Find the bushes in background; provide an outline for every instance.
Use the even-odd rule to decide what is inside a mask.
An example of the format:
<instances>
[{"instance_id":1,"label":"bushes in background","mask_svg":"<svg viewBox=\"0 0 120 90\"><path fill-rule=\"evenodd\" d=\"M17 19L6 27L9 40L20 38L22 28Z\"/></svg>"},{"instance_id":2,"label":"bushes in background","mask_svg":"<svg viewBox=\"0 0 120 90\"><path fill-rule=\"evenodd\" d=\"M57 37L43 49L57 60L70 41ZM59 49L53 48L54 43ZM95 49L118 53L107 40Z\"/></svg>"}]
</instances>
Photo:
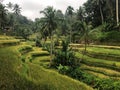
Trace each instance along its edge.
<instances>
[{"instance_id":1,"label":"bushes in background","mask_svg":"<svg viewBox=\"0 0 120 90\"><path fill-rule=\"evenodd\" d=\"M120 42L120 32L118 31L111 31L109 32L105 32L103 36L102 36L100 41L103 42Z\"/></svg>"}]
</instances>

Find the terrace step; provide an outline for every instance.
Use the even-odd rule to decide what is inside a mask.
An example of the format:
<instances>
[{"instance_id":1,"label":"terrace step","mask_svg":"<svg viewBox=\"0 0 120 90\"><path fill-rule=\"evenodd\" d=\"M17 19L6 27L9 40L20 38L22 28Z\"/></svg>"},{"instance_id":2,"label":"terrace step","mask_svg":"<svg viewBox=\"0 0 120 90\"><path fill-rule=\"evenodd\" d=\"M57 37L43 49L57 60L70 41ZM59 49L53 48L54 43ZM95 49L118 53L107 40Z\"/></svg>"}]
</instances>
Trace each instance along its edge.
<instances>
[{"instance_id":1,"label":"terrace step","mask_svg":"<svg viewBox=\"0 0 120 90\"><path fill-rule=\"evenodd\" d=\"M120 79L120 72L113 70L100 67L89 66L84 64L82 64L80 68L84 70L92 71L95 72L103 74L110 77L119 77Z\"/></svg>"},{"instance_id":2,"label":"terrace step","mask_svg":"<svg viewBox=\"0 0 120 90\"><path fill-rule=\"evenodd\" d=\"M0 47L11 46L17 45L20 44L20 40L14 39L10 39L12 40L0 40Z\"/></svg>"},{"instance_id":3,"label":"terrace step","mask_svg":"<svg viewBox=\"0 0 120 90\"><path fill-rule=\"evenodd\" d=\"M96 72L87 70L83 70L86 72L97 77L102 78L108 78L110 77L103 74Z\"/></svg>"},{"instance_id":4,"label":"terrace step","mask_svg":"<svg viewBox=\"0 0 120 90\"><path fill-rule=\"evenodd\" d=\"M119 49L120 51L120 46L114 46L102 45L90 45L92 44L88 45L88 47L95 47L100 48L113 49L117 49L118 50ZM68 46L73 47L79 48L84 47L84 44L71 44Z\"/></svg>"},{"instance_id":5,"label":"terrace step","mask_svg":"<svg viewBox=\"0 0 120 90\"><path fill-rule=\"evenodd\" d=\"M91 66L105 67L106 68L118 71L120 71L120 62L115 61L111 61L100 59L93 58L86 55L83 56L81 53L77 52L76 53L76 57L80 58L81 59L81 63Z\"/></svg>"}]
</instances>

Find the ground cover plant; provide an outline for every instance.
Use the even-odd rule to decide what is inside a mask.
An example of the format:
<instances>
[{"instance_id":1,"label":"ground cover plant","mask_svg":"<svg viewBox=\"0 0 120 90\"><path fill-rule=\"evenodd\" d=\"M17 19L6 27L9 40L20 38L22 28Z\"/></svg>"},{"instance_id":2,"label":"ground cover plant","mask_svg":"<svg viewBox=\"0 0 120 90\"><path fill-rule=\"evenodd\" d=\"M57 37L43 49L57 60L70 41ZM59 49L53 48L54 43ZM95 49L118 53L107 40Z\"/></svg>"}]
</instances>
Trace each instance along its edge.
<instances>
[{"instance_id":1,"label":"ground cover plant","mask_svg":"<svg viewBox=\"0 0 120 90\"><path fill-rule=\"evenodd\" d=\"M70 0L48 0L44 1L39 0L35 1L33 0L19 1L15 0L13 4L10 0L0 0L0 90L62 90L120 90L120 8L120 0Z\"/></svg>"}]
</instances>

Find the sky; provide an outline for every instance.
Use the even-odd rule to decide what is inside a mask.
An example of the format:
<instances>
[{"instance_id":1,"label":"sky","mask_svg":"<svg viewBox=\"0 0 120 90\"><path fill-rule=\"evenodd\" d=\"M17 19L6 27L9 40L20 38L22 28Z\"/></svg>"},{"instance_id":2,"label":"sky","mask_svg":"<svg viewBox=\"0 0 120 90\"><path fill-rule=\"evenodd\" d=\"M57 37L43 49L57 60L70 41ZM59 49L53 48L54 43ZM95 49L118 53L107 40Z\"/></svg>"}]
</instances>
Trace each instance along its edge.
<instances>
[{"instance_id":1,"label":"sky","mask_svg":"<svg viewBox=\"0 0 120 90\"><path fill-rule=\"evenodd\" d=\"M75 10L79 8L79 6L83 6L81 5L87 1L88 0L4 0L3 3L6 4L10 2L14 3L12 4L17 4L15 3L19 4L22 9L21 10L21 14L25 16L29 19L35 20L33 19L38 18L42 17L42 16L39 12L43 10L48 6L52 6L56 9L58 9L62 10L63 13L65 13L65 11L68 6L72 6L74 9Z\"/></svg>"}]
</instances>

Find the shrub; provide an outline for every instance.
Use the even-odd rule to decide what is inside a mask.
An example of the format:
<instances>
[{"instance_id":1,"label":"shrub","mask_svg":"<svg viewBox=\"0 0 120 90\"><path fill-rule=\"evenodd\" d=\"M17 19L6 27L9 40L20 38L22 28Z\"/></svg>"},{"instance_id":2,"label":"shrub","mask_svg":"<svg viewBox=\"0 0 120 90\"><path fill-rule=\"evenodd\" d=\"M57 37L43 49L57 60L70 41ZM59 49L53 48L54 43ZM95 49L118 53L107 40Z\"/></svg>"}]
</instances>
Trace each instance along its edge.
<instances>
[{"instance_id":1,"label":"shrub","mask_svg":"<svg viewBox=\"0 0 120 90\"><path fill-rule=\"evenodd\" d=\"M45 45L44 43L43 50L45 50L49 52L50 52L50 43L46 43Z\"/></svg>"},{"instance_id":2,"label":"shrub","mask_svg":"<svg viewBox=\"0 0 120 90\"><path fill-rule=\"evenodd\" d=\"M61 50L57 50L55 53L55 56L53 60L53 64L54 66L58 66L60 64L64 66L69 66L74 67L78 65L78 61L75 56L75 53L72 51L73 50L68 48L68 43L65 41L63 41L62 44L62 49Z\"/></svg>"},{"instance_id":3,"label":"shrub","mask_svg":"<svg viewBox=\"0 0 120 90\"><path fill-rule=\"evenodd\" d=\"M32 64L32 56L29 60Z\"/></svg>"},{"instance_id":4,"label":"shrub","mask_svg":"<svg viewBox=\"0 0 120 90\"><path fill-rule=\"evenodd\" d=\"M25 56L22 56L21 59L24 64L25 62Z\"/></svg>"},{"instance_id":5,"label":"shrub","mask_svg":"<svg viewBox=\"0 0 120 90\"><path fill-rule=\"evenodd\" d=\"M76 79L81 80L83 75L83 71L80 70L80 68L71 68L71 72L69 73L69 77L70 76Z\"/></svg>"},{"instance_id":6,"label":"shrub","mask_svg":"<svg viewBox=\"0 0 120 90\"><path fill-rule=\"evenodd\" d=\"M59 40L55 40L54 45L55 46L59 46L60 43Z\"/></svg>"},{"instance_id":7,"label":"shrub","mask_svg":"<svg viewBox=\"0 0 120 90\"><path fill-rule=\"evenodd\" d=\"M62 66L61 64L57 67L59 72L59 73L66 74L69 72L70 68L71 67L66 66Z\"/></svg>"},{"instance_id":8,"label":"shrub","mask_svg":"<svg viewBox=\"0 0 120 90\"><path fill-rule=\"evenodd\" d=\"M37 37L35 41L36 45L36 46L41 47L42 45L39 39Z\"/></svg>"},{"instance_id":9,"label":"shrub","mask_svg":"<svg viewBox=\"0 0 120 90\"><path fill-rule=\"evenodd\" d=\"M103 36L102 36L100 41L103 42L120 42L120 38L119 40L120 36L120 32L118 31L108 31L110 32L105 32Z\"/></svg>"},{"instance_id":10,"label":"shrub","mask_svg":"<svg viewBox=\"0 0 120 90\"><path fill-rule=\"evenodd\" d=\"M113 84L114 88L113 90L120 90L120 81L119 81L117 82L116 82Z\"/></svg>"},{"instance_id":11,"label":"shrub","mask_svg":"<svg viewBox=\"0 0 120 90\"><path fill-rule=\"evenodd\" d=\"M114 89L114 84L113 86L114 81L111 79L96 79L96 84L94 88L96 88L100 90L117 90L119 89Z\"/></svg>"},{"instance_id":12,"label":"shrub","mask_svg":"<svg viewBox=\"0 0 120 90\"><path fill-rule=\"evenodd\" d=\"M87 83L88 85L95 86L93 85L97 82L95 82L96 77L92 75L91 75L88 73L83 73L82 79L84 80L81 80L85 83Z\"/></svg>"}]
</instances>

